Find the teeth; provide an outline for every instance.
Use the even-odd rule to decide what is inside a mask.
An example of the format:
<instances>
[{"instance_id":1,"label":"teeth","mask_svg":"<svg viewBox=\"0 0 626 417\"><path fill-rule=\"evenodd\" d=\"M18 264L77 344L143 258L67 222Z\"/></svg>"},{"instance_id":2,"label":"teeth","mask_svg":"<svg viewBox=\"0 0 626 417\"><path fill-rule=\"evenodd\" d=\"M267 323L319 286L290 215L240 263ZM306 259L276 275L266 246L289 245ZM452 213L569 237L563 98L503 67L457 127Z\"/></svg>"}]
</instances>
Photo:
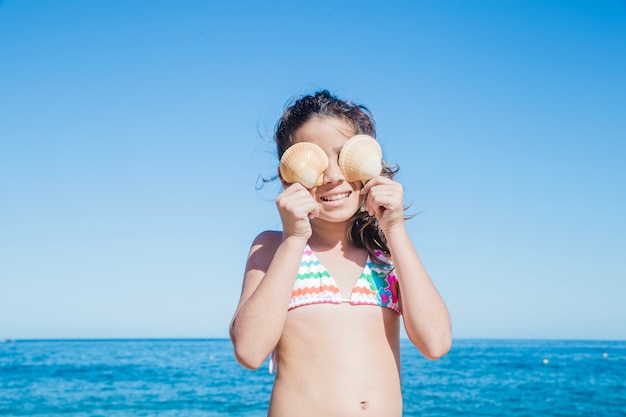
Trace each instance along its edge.
<instances>
[{"instance_id":1,"label":"teeth","mask_svg":"<svg viewBox=\"0 0 626 417\"><path fill-rule=\"evenodd\" d=\"M334 201L339 200L345 198L347 198L350 194L349 192L345 192L347 193L338 194L327 196L321 197L322 200L327 201Z\"/></svg>"}]
</instances>

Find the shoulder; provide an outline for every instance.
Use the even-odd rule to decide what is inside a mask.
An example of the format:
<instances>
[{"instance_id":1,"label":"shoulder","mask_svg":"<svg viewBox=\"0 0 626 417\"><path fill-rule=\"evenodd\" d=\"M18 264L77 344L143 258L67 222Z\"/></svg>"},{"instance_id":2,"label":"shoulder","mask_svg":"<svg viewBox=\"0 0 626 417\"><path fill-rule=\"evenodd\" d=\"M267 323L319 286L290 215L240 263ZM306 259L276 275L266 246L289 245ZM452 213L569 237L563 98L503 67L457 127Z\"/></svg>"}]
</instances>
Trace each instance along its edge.
<instances>
[{"instance_id":1,"label":"shoulder","mask_svg":"<svg viewBox=\"0 0 626 417\"><path fill-rule=\"evenodd\" d=\"M252 244L253 248L258 246L272 248L275 250L280 244L282 239L282 232L278 231L272 231L268 230L263 232L256 236Z\"/></svg>"},{"instance_id":2,"label":"shoulder","mask_svg":"<svg viewBox=\"0 0 626 417\"><path fill-rule=\"evenodd\" d=\"M261 233L253 240L248 257L248 268L265 270L272 260L282 240L282 232L276 231L265 231Z\"/></svg>"}]
</instances>

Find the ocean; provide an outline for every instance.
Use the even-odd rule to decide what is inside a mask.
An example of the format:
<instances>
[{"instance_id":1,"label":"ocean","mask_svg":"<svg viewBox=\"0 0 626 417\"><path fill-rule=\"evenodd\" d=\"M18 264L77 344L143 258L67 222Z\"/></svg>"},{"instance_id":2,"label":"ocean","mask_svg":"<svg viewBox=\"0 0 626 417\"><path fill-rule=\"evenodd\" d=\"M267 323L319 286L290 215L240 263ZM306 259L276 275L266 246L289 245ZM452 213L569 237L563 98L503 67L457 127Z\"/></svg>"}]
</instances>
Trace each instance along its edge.
<instances>
[{"instance_id":1,"label":"ocean","mask_svg":"<svg viewBox=\"0 0 626 417\"><path fill-rule=\"evenodd\" d=\"M202 340L93 340L23 341L0 343L0 416L29 416L72 417L103 416L260 417L266 414L273 378L264 367L256 371L246 370L235 361L230 341L226 339ZM402 373L404 404L404 416L580 416L609 417L626 416L626 341L459 340L455 340L449 355L437 361L425 360L408 341L402 341Z\"/></svg>"}]
</instances>

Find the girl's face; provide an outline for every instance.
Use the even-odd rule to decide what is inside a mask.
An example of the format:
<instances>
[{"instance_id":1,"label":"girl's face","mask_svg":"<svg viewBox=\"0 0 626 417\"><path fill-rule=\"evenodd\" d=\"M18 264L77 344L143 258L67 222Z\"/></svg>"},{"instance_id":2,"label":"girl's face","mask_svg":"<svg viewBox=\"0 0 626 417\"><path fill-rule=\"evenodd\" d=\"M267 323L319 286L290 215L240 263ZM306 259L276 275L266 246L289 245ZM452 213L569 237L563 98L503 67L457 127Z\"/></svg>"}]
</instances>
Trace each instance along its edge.
<instances>
[{"instance_id":1,"label":"girl's face","mask_svg":"<svg viewBox=\"0 0 626 417\"><path fill-rule=\"evenodd\" d=\"M335 118L314 118L296 130L293 136L293 142L311 142L321 147L327 155L329 160L329 165L324 174L322 186L311 189L311 193L320 206L319 219L336 222L349 220L359 209L362 201L360 190L363 185L360 181L351 183L346 181L343 174L339 168L338 159L341 150L345 142L357 133L347 121Z\"/></svg>"}]
</instances>

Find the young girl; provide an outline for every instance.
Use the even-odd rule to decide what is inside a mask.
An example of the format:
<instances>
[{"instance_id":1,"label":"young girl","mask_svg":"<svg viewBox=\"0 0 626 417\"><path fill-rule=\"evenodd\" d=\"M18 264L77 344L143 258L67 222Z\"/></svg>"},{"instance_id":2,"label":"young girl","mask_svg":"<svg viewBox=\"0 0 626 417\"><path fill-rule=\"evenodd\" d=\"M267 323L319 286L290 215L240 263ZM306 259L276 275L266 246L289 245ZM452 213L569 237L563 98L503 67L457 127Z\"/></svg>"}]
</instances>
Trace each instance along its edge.
<instances>
[{"instance_id":1,"label":"young girl","mask_svg":"<svg viewBox=\"0 0 626 417\"><path fill-rule=\"evenodd\" d=\"M271 354L271 366L277 367L268 416L373 416L390 417L402 415L400 375L400 314L409 339L426 358L435 359L445 355L451 346L450 319L445 305L426 272L412 244L405 225L402 185L393 181L394 170L383 163L383 173L364 184L360 181L348 182L337 162L345 141L357 134L375 135L374 119L366 107L340 100L325 90L296 100L288 106L276 127L275 136L279 159L292 144L310 142L321 147L330 160L321 185L308 189L298 183L289 184L281 177L284 190L275 200L284 230L262 232L252 243L246 266L241 297L230 327L230 334L237 360L247 368L258 369Z\"/></svg>"}]
</instances>

